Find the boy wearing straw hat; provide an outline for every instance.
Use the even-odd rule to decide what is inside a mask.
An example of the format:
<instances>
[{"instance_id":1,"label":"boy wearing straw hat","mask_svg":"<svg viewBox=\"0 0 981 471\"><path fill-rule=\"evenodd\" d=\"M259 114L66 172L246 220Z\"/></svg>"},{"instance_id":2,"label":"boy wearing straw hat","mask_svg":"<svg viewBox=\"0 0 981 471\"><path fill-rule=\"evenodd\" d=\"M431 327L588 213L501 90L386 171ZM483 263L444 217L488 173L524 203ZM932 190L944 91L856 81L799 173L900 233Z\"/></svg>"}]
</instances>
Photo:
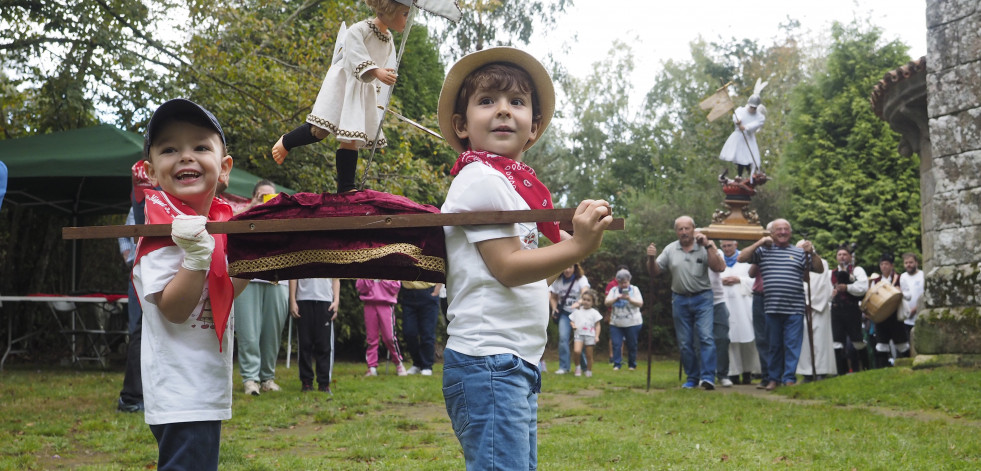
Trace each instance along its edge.
<instances>
[{"instance_id":1,"label":"boy wearing straw hat","mask_svg":"<svg viewBox=\"0 0 981 471\"><path fill-rule=\"evenodd\" d=\"M574 236L560 232L556 223L461 226L444 227L447 252L448 338L444 355L443 390L447 411L463 450L468 469L535 469L537 465L537 400L542 378L537 366L544 350L549 312L547 278L552 277L597 249L612 218L607 201L585 200L577 208L573 220ZM465 56L450 68L439 96L438 119L443 137L461 154L450 174L455 175L441 212L501 211L551 208L551 195L529 166L521 162L523 153L542 135L554 111L554 91L550 77L542 65L529 54L511 47L490 48ZM538 249L538 230L555 244Z\"/></svg>"}]
</instances>

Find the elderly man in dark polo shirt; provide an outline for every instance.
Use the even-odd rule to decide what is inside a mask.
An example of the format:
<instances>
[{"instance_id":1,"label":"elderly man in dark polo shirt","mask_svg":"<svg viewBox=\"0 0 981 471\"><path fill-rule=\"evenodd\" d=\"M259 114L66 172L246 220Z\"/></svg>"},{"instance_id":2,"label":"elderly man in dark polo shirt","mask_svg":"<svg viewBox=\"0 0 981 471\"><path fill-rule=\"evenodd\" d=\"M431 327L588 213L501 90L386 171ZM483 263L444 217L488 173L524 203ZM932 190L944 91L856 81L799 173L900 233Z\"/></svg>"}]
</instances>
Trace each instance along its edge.
<instances>
[{"instance_id":1,"label":"elderly man in dark polo shirt","mask_svg":"<svg viewBox=\"0 0 981 471\"><path fill-rule=\"evenodd\" d=\"M738 262L757 264L763 281L765 295L764 308L766 319L766 331L769 347L767 362L769 373L764 375L770 379L765 389L771 391L781 383L787 386L796 384L796 371L803 339L803 331L806 300L802 280L808 270L821 274L824 268L820 257L815 253L811 242L804 240L799 248L790 243L792 232L791 224L786 219L777 219L770 224L771 235L763 237L738 255ZM808 255L811 266L807 266Z\"/></svg>"},{"instance_id":2,"label":"elderly man in dark polo shirt","mask_svg":"<svg viewBox=\"0 0 981 471\"><path fill-rule=\"evenodd\" d=\"M678 240L668 244L659 257L656 245L652 242L647 249L647 267L652 276L657 276L666 271L671 273L672 306L675 329L687 378L682 388L693 389L700 385L707 390L715 389L716 357L715 342L713 336L713 323L714 319L713 298L708 271L723 272L726 265L712 241L696 230L693 219L687 215L675 219L674 226ZM692 339L697 337L700 355L696 356Z\"/></svg>"}]
</instances>

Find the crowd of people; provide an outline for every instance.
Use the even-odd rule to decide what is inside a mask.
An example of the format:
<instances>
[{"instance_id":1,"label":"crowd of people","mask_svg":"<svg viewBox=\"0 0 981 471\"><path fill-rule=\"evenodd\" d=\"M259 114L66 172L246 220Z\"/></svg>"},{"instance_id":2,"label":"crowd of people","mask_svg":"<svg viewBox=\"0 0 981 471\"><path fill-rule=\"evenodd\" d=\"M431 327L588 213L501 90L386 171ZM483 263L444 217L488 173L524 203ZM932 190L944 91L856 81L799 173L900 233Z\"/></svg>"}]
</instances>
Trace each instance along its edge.
<instances>
[{"instance_id":1,"label":"crowd of people","mask_svg":"<svg viewBox=\"0 0 981 471\"><path fill-rule=\"evenodd\" d=\"M881 254L878 272L870 276L853 262L852 247L844 244L837 249L835 270L816 253L811 242L803 239L792 245L792 226L785 218L772 221L767 227L769 234L740 251L735 240L720 240L721 250L695 228L694 221L686 215L674 220L677 239L660 252L652 242L647 249L647 268L653 277L666 273L671 275L672 314L683 367L687 377L681 388L713 390L718 385L751 384L754 377L759 378L758 388L771 391L780 386L796 385L799 375L807 382L861 370L891 366L896 358L910 356L910 332L915 321L917 303L925 287L917 256L911 252L902 254L904 273L896 273L892 253ZM896 309L872 313L873 303L862 299L872 290L882 288L902 297ZM874 345L874 354L869 355L868 345Z\"/></svg>"}]
</instances>

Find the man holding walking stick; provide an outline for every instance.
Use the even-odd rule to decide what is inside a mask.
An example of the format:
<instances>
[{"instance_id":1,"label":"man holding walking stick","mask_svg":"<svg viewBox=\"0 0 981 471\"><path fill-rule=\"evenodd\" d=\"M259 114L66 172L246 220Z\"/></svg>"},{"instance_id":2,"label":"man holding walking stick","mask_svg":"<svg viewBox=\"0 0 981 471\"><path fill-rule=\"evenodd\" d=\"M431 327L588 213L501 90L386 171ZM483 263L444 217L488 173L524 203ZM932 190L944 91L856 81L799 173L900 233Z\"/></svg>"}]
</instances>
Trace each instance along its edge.
<instances>
[{"instance_id":1,"label":"man holding walking stick","mask_svg":"<svg viewBox=\"0 0 981 471\"><path fill-rule=\"evenodd\" d=\"M799 248L790 243L792 232L791 224L782 218L772 222L771 235L762 238L739 254L738 262L758 264L763 281L765 296L766 334L769 342L768 367L770 380L765 389L771 391L781 384L788 386L796 384L796 371L802 344L806 299L802 282L809 268L815 273L822 273L824 269L821 259L814 251L810 241L804 241ZM810 255L810 268L806 265Z\"/></svg>"}]
</instances>

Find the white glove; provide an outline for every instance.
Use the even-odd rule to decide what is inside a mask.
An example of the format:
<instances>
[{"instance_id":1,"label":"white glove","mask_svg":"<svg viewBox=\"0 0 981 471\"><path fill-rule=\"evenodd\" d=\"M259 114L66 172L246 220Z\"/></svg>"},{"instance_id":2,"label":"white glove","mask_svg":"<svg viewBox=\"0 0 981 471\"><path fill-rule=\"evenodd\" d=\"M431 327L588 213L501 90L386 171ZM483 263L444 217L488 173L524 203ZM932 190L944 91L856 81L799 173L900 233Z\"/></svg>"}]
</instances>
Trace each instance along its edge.
<instances>
[{"instance_id":1,"label":"white glove","mask_svg":"<svg viewBox=\"0 0 981 471\"><path fill-rule=\"evenodd\" d=\"M186 251L182 266L188 270L201 271L209 269L215 244L214 239L206 230L207 217L201 216L191 216L184 215L176 217L172 223L172 239L176 245Z\"/></svg>"}]
</instances>

